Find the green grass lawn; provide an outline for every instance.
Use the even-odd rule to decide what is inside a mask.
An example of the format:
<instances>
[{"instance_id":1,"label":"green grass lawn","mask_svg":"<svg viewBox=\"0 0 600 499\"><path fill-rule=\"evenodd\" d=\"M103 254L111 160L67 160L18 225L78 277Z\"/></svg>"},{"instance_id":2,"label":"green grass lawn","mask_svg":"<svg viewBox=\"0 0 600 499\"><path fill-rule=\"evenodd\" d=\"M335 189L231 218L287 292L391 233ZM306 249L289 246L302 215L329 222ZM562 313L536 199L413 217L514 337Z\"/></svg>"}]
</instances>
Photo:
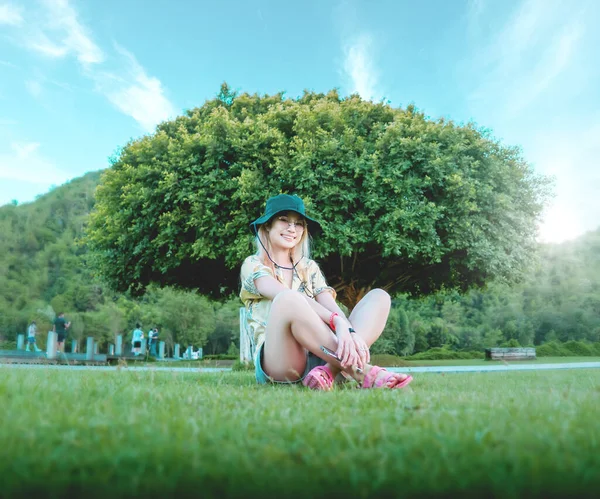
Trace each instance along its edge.
<instances>
[{"instance_id":1,"label":"green grass lawn","mask_svg":"<svg viewBox=\"0 0 600 499\"><path fill-rule=\"evenodd\" d=\"M573 362L600 362L600 357L539 357L534 360L520 361L510 361L506 362L500 361L493 361L482 359L470 359L438 360L404 361L404 364L409 367L424 366L453 366L486 365L500 365L507 364L511 365L532 364L570 363Z\"/></svg>"},{"instance_id":2,"label":"green grass lawn","mask_svg":"<svg viewBox=\"0 0 600 499\"><path fill-rule=\"evenodd\" d=\"M177 497L511 497L592 497L600 488L600 425L597 418L600 399L600 370L415 375L415 381L405 390L359 390L346 386L329 393L311 392L300 387L256 386L251 373L200 374L169 372L81 372L0 368L0 497Z\"/></svg>"},{"instance_id":3,"label":"green grass lawn","mask_svg":"<svg viewBox=\"0 0 600 499\"><path fill-rule=\"evenodd\" d=\"M466 366L489 365L502 365L503 361L491 361L482 359L425 360L416 361L412 360L405 360L401 357L389 356L385 356L385 358L392 358L396 361L385 365L385 362L380 364L388 367L397 366L415 367L422 366ZM195 360L185 360L174 362L161 362L157 361L147 362L143 360L135 361L127 361L127 365L132 367L139 366L166 367L172 368L179 367L231 367L234 361L212 360L207 361ZM505 363L510 365L531 364L567 363L576 362L600 362L600 357L539 357L535 360L529 361L511 361Z\"/></svg>"}]
</instances>

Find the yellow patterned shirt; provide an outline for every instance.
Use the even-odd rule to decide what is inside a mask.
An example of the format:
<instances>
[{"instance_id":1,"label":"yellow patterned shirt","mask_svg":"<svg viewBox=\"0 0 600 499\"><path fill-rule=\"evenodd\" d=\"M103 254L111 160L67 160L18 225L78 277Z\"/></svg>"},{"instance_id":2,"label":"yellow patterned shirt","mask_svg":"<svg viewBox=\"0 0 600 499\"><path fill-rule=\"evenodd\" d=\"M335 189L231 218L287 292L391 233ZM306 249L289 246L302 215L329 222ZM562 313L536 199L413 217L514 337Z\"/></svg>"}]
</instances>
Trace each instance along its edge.
<instances>
[{"instance_id":1,"label":"yellow patterned shirt","mask_svg":"<svg viewBox=\"0 0 600 499\"><path fill-rule=\"evenodd\" d=\"M258 255L252 255L245 259L241 269L241 288L240 297L246 309L246 317L248 332L252 342L252 357L258 347L264 340L266 326L272 301L261 295L256 286L254 281L261 277L270 276L275 278L287 288L283 273L280 268L275 268L275 276L272 269L262 263ZM324 276L317 263L309 259L306 264L302 261L296 268L293 277L291 289L301 292L312 298L323 292L330 292L335 300L336 292L332 287L328 286Z\"/></svg>"}]
</instances>

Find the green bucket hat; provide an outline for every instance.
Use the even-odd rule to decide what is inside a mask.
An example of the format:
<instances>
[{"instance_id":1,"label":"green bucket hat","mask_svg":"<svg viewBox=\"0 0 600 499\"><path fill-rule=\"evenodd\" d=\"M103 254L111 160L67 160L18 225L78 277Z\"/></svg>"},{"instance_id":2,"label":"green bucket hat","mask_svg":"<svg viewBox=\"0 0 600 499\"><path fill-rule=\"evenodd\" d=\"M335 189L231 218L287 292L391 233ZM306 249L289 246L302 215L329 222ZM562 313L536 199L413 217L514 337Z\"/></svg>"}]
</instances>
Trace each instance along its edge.
<instances>
[{"instance_id":1,"label":"green bucket hat","mask_svg":"<svg viewBox=\"0 0 600 499\"><path fill-rule=\"evenodd\" d=\"M265 213L250 224L250 229L253 234L257 234L258 226L263 224L279 213L290 211L296 212L307 220L309 231L314 234L320 230L321 228L320 224L312 218L306 215L304 203L303 203L302 199L295 195L279 194L279 195L269 198L266 204Z\"/></svg>"}]
</instances>

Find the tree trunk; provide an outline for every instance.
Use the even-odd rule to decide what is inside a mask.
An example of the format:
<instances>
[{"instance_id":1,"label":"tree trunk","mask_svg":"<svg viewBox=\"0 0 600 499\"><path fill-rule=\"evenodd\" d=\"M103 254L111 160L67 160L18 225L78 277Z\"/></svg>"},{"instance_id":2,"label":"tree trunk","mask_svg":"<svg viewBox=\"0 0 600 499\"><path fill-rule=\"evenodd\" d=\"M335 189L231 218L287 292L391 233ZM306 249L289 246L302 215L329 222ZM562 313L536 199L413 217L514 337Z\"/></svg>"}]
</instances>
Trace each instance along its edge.
<instances>
[{"instance_id":1,"label":"tree trunk","mask_svg":"<svg viewBox=\"0 0 600 499\"><path fill-rule=\"evenodd\" d=\"M338 298L341 303L348 308L348 314L350 314L353 309L360 300L368 293L369 289L365 287L361 288L357 288L354 282L351 282L345 285L339 294Z\"/></svg>"}]
</instances>

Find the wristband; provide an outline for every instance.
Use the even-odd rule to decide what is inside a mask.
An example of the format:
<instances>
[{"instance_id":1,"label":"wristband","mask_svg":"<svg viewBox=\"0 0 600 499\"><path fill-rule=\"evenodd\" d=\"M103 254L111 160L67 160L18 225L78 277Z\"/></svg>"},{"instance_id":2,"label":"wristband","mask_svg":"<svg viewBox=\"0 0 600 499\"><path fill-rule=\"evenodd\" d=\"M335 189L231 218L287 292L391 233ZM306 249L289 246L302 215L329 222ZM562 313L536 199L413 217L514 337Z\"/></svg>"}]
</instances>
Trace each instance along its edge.
<instances>
[{"instance_id":1,"label":"wristband","mask_svg":"<svg viewBox=\"0 0 600 499\"><path fill-rule=\"evenodd\" d=\"M334 322L335 317L340 315L336 312L333 312L330 317L329 320L329 324L331 329L335 332L336 330Z\"/></svg>"}]
</instances>

